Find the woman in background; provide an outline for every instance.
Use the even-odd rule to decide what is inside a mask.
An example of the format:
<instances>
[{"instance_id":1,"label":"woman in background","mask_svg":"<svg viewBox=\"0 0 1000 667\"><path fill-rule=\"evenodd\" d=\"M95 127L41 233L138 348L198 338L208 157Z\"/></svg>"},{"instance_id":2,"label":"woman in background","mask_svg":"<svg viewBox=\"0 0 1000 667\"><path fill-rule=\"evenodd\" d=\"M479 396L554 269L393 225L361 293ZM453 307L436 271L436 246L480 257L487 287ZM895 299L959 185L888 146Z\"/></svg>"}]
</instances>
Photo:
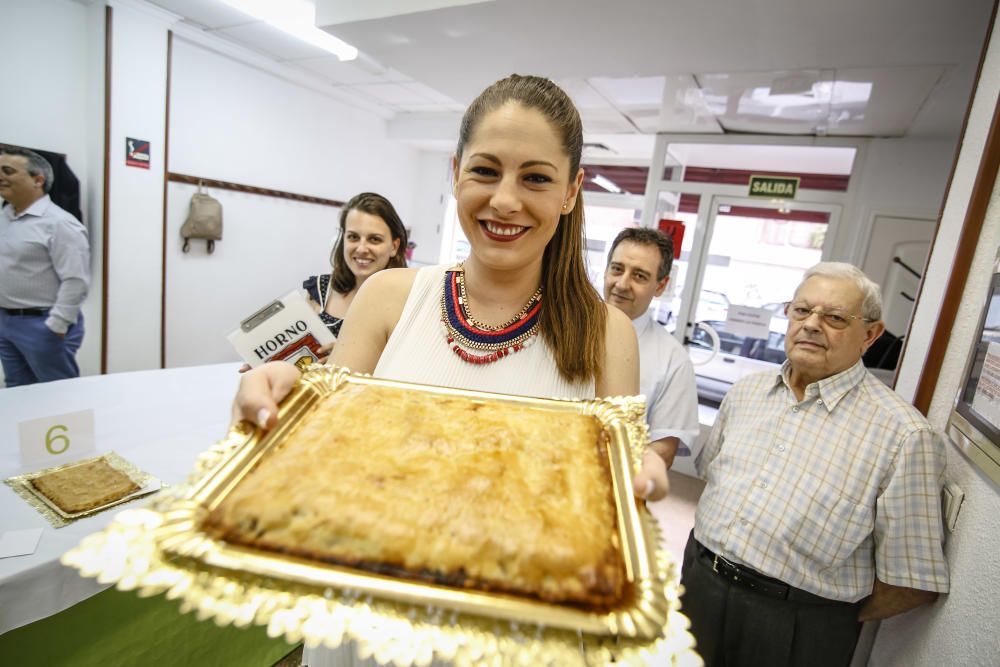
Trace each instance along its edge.
<instances>
[{"instance_id":1,"label":"woman in background","mask_svg":"<svg viewBox=\"0 0 1000 667\"><path fill-rule=\"evenodd\" d=\"M308 294L310 304L334 336L338 336L347 311L361 286L369 277L386 268L406 268L407 231L391 202L380 194L365 192L352 197L342 208L339 221L339 236L330 256L333 273L310 277L302 283Z\"/></svg>"},{"instance_id":2,"label":"woman in background","mask_svg":"<svg viewBox=\"0 0 1000 667\"><path fill-rule=\"evenodd\" d=\"M406 268L407 231L391 202L379 193L363 192L353 197L343 205L339 219L339 235L329 257L333 273L309 276L301 286L306 290L309 303L333 336L338 337L348 310L362 284L375 273L387 268ZM336 341L322 346L318 351L319 361L325 364ZM245 363L238 371L245 374L252 367Z\"/></svg>"}]
</instances>

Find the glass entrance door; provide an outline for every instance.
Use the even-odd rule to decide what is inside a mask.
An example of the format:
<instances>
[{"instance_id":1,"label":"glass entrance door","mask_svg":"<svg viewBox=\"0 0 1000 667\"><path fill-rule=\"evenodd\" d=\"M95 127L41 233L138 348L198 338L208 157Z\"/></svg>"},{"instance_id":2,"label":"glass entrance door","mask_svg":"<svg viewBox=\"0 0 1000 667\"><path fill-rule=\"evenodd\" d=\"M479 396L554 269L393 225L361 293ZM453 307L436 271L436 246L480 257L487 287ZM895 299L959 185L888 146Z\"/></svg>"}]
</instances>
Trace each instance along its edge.
<instances>
[{"instance_id":1,"label":"glass entrance door","mask_svg":"<svg viewBox=\"0 0 1000 667\"><path fill-rule=\"evenodd\" d=\"M675 258L672 265L668 284L662 295L654 299L651 305L654 320L665 326L670 333L677 335L678 327L683 333L685 318L682 308L683 302L681 296L687 283L695 274L691 272L691 260L699 217L699 211L702 195L678 190L659 190L657 204L652 226L662 230L673 239L675 244Z\"/></svg>"},{"instance_id":2,"label":"glass entrance door","mask_svg":"<svg viewBox=\"0 0 1000 667\"><path fill-rule=\"evenodd\" d=\"M700 398L706 403L718 403L734 382L749 373L776 368L785 360L784 339L787 323L783 310L783 302L790 300L806 269L823 259L827 240L838 222L840 209L838 205L789 202L781 204L751 199L715 196L712 200L703 243L698 257L692 258L692 269L697 262L697 270L688 270L694 281L685 291L688 302L685 336L695 367ZM710 358L711 339L706 327L710 327L718 336L720 348L718 354Z\"/></svg>"}]
</instances>

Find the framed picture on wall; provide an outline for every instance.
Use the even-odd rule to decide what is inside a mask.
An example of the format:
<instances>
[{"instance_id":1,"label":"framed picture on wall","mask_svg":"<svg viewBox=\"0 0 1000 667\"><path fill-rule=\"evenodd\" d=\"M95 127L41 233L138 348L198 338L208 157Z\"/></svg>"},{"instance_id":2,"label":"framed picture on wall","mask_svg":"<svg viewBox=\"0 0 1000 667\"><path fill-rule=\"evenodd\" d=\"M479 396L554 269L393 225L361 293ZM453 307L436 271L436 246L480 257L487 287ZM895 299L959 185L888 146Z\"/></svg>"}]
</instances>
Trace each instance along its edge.
<instances>
[{"instance_id":1,"label":"framed picture on wall","mask_svg":"<svg viewBox=\"0 0 1000 667\"><path fill-rule=\"evenodd\" d=\"M948 425L948 435L959 448L994 481L1000 484L1000 258L994 266L990 287L980 317L977 331L967 362L959 395Z\"/></svg>"}]
</instances>

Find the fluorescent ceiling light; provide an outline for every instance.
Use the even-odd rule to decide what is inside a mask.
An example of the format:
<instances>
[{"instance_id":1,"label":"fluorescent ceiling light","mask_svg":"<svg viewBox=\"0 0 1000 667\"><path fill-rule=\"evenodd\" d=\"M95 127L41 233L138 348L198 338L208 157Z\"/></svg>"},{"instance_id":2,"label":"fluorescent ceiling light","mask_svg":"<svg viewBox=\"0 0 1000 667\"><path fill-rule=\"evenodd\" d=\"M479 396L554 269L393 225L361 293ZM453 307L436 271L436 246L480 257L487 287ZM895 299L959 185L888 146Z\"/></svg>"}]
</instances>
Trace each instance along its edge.
<instances>
[{"instance_id":1,"label":"fluorescent ceiling light","mask_svg":"<svg viewBox=\"0 0 1000 667\"><path fill-rule=\"evenodd\" d=\"M857 106L866 105L871 98L873 87L873 82L857 81L836 81L829 84L832 89L829 95L832 103L836 105L852 105Z\"/></svg>"},{"instance_id":2,"label":"fluorescent ceiling light","mask_svg":"<svg viewBox=\"0 0 1000 667\"><path fill-rule=\"evenodd\" d=\"M862 108L867 105L871 97L873 86L871 82L860 82L826 80L814 82L808 92L792 94L775 94L774 88L757 87L750 90L749 101L752 105L760 107L772 107L772 115L780 115L785 108L804 108L832 104ZM746 97L741 99L740 112L744 111L743 106Z\"/></svg>"},{"instance_id":3,"label":"fluorescent ceiling light","mask_svg":"<svg viewBox=\"0 0 1000 667\"><path fill-rule=\"evenodd\" d=\"M591 178L592 182L605 189L613 193L621 193L623 190L612 181L601 174L598 174Z\"/></svg>"},{"instance_id":4,"label":"fluorescent ceiling light","mask_svg":"<svg viewBox=\"0 0 1000 667\"><path fill-rule=\"evenodd\" d=\"M770 86L770 91L771 95L811 95L813 91L813 85L817 78L819 71L806 71L804 72L794 72L774 79Z\"/></svg>"},{"instance_id":5,"label":"fluorescent ceiling light","mask_svg":"<svg viewBox=\"0 0 1000 667\"><path fill-rule=\"evenodd\" d=\"M321 19L325 25L332 25L390 18L424 12L454 8L494 1L493 0L328 0L318 0L321 7Z\"/></svg>"},{"instance_id":6,"label":"fluorescent ceiling light","mask_svg":"<svg viewBox=\"0 0 1000 667\"><path fill-rule=\"evenodd\" d=\"M357 48L315 27L315 6L311 1L301 0L284 0L279 3L272 0L221 0L226 4L301 40L332 53L342 61L349 61L358 58Z\"/></svg>"}]
</instances>

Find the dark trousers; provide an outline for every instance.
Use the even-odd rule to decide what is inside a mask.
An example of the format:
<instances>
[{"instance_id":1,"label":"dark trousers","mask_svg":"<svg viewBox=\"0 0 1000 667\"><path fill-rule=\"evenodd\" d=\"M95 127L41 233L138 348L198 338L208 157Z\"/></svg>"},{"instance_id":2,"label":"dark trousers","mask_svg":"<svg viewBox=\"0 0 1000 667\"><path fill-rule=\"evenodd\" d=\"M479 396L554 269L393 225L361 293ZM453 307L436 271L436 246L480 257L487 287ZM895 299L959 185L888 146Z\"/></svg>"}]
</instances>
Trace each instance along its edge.
<instances>
[{"instance_id":1,"label":"dark trousers","mask_svg":"<svg viewBox=\"0 0 1000 667\"><path fill-rule=\"evenodd\" d=\"M46 315L13 315L0 308L0 361L3 367L6 387L12 387L75 377L79 377L79 368L74 357L82 342L84 331L83 314L79 315L76 323L71 326L64 337L60 337L45 326Z\"/></svg>"},{"instance_id":2,"label":"dark trousers","mask_svg":"<svg viewBox=\"0 0 1000 667\"><path fill-rule=\"evenodd\" d=\"M861 604L830 600L787 586L787 596L782 598L774 594L786 586L771 578L768 595L752 590L714 571L711 554L696 541L692 532L685 549L682 572L683 593L680 610L691 620L691 631L707 667L847 667L850 663L860 630L857 617Z\"/></svg>"}]
</instances>

